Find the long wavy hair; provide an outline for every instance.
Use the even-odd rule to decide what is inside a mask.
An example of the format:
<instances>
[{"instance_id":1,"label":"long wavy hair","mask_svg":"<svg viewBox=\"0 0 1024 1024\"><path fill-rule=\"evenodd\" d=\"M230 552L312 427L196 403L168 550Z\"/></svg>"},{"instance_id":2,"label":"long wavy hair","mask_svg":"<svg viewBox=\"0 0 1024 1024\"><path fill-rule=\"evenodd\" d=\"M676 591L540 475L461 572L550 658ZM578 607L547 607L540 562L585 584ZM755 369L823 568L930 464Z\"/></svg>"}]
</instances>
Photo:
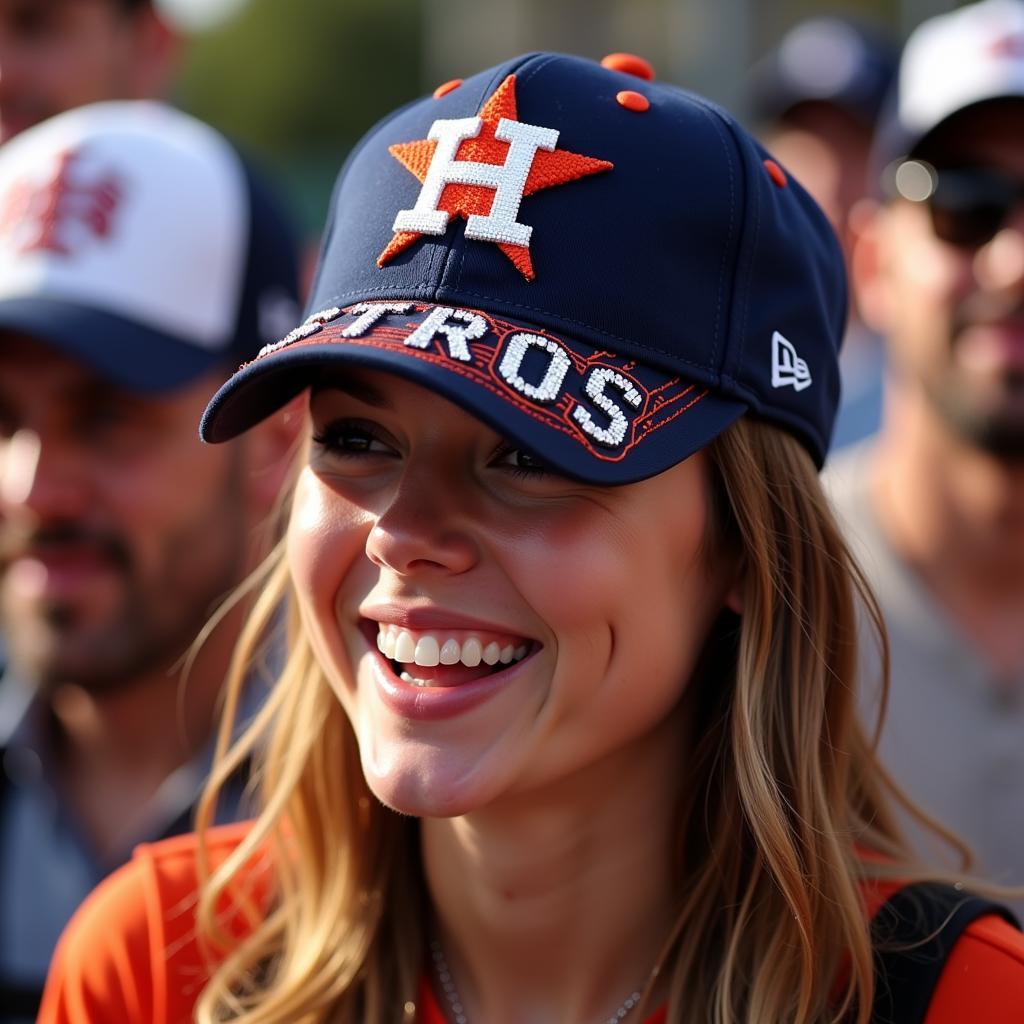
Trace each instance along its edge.
<instances>
[{"instance_id":1,"label":"long wavy hair","mask_svg":"<svg viewBox=\"0 0 1024 1024\"><path fill-rule=\"evenodd\" d=\"M709 445L712 480L711 550L735 551L741 562L742 616L725 611L712 631L691 685L695 741L681 778L674 857L679 879L675 928L661 955L658 978L668 980L668 1021L677 1024L852 1021L868 1024L873 994L872 950L864 898L865 879L923 876L906 851L890 807L902 798L874 755L874 743L859 722L856 694L857 628L871 628L879 638L883 676L888 666L879 610L839 531L807 452L788 432L744 417ZM243 842L213 869L200 842L199 931L210 953L212 976L198 1000L196 1019L203 1024L231 1020L247 1024L384 1024L412 1020L424 957L428 901L421 869L418 822L390 811L371 796L362 774L355 735L313 654L294 607L282 541L254 583L263 588L240 641L227 691L217 766L198 812L199 832L209 826L220 788L246 758L256 758L260 812ZM265 631L283 604L290 609L288 656L270 698L240 740L230 741L239 692ZM265 906L247 898L241 881L261 857L272 865L272 895ZM250 919L245 938L231 939L222 924L226 900Z\"/></svg>"}]
</instances>

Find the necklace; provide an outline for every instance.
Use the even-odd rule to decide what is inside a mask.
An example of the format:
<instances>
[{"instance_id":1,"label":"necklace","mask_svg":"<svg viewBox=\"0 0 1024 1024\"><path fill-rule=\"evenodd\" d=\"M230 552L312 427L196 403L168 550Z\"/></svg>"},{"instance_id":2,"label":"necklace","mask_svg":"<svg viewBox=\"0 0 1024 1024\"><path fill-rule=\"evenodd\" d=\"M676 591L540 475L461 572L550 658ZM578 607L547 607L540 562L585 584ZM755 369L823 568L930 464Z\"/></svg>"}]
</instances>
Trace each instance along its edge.
<instances>
[{"instance_id":1,"label":"necklace","mask_svg":"<svg viewBox=\"0 0 1024 1024\"><path fill-rule=\"evenodd\" d=\"M459 996L449 967L438 939L434 938L430 942L429 946L437 978L450 1008L455 1024L469 1024L462 1002ZM620 1024L641 1001L641 991L635 991L628 996L617 1010L606 1020L603 1024Z\"/></svg>"}]
</instances>

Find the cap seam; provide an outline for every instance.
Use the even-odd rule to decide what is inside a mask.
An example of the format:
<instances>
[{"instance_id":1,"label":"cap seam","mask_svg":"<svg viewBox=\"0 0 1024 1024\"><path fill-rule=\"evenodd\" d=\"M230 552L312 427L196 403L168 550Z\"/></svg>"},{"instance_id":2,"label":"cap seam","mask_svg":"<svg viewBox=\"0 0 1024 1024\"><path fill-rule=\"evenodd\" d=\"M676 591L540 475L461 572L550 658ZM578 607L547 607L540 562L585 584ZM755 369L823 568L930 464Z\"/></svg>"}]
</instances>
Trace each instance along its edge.
<instances>
[{"instance_id":1,"label":"cap seam","mask_svg":"<svg viewBox=\"0 0 1024 1024\"><path fill-rule=\"evenodd\" d=\"M450 276L456 281L455 287L460 287L466 256L466 240L464 230L452 243L446 247L443 255L444 265L438 277L434 292L435 298L438 290L445 287L445 279ZM508 73L497 69L486 82L486 86L480 89L474 107L478 113L487 96L492 94L496 86ZM430 258L430 264L432 269L437 256L433 253ZM455 217L450 214L448 230L450 230Z\"/></svg>"},{"instance_id":2,"label":"cap seam","mask_svg":"<svg viewBox=\"0 0 1024 1024\"><path fill-rule=\"evenodd\" d=\"M715 373L721 378L723 370L719 353L719 345L724 340L727 347L728 329L723 323L723 292L728 274L728 269L730 246L723 246L719 275L719 286L716 301L715 328L712 352ZM739 240L736 236L736 185L732 161L728 160L729 150L723 128L722 119L716 110L709 106L700 104L706 111L718 137L722 143L729 166L729 210L730 214L728 238L736 238L737 244Z\"/></svg>"},{"instance_id":3,"label":"cap seam","mask_svg":"<svg viewBox=\"0 0 1024 1024\"><path fill-rule=\"evenodd\" d=\"M561 56L557 54L535 54L530 56L522 62L524 67L533 60L535 65L524 70L522 82L526 82L537 74L550 64L554 63Z\"/></svg>"},{"instance_id":4,"label":"cap seam","mask_svg":"<svg viewBox=\"0 0 1024 1024\"><path fill-rule=\"evenodd\" d=\"M750 312L749 291L749 283L752 277L751 271L758 250L761 222L761 204L755 181L750 180L744 192L746 206L754 206L751 212L750 245L745 248L742 243L747 240L740 238L739 255L736 273L737 283L736 292L739 320L736 339L737 353L736 366L739 371L745 364ZM743 152L740 140L734 136L744 172L749 176L749 166L742 158Z\"/></svg>"},{"instance_id":5,"label":"cap seam","mask_svg":"<svg viewBox=\"0 0 1024 1024\"><path fill-rule=\"evenodd\" d=\"M439 278L438 288L445 287L444 281L449 275L454 279L452 287L461 288L462 279L466 256L467 241L464 231L458 241L447 248L446 265ZM482 89L476 105L478 111L487 96L492 95L496 88L510 74L517 74L517 69L525 66L540 54L531 53L516 61L510 62L511 70L506 70L505 64L488 79L486 89ZM541 67L547 62L542 60Z\"/></svg>"}]
</instances>

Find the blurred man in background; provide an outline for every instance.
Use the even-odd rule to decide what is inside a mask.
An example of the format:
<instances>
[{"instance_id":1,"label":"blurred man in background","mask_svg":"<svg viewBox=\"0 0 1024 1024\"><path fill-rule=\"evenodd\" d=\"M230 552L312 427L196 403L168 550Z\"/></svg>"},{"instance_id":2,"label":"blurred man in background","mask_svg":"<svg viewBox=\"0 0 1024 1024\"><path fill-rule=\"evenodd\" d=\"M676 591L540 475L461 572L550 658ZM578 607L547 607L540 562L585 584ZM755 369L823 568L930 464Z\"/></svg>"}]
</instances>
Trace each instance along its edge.
<instances>
[{"instance_id":1,"label":"blurred man in background","mask_svg":"<svg viewBox=\"0 0 1024 1024\"><path fill-rule=\"evenodd\" d=\"M890 632L893 680L880 751L897 779L922 806L961 833L980 854L980 867L1000 882L1024 883L1024 4L1017 0L987 0L925 22L904 47L896 106L880 129L876 155L883 200L865 224L854 255L854 279L862 313L887 339L889 365L883 425L877 439L842 456L831 470L838 510L877 592ZM868 684L877 683L877 651L863 651Z\"/></svg>"},{"instance_id":2,"label":"blurred man in background","mask_svg":"<svg viewBox=\"0 0 1024 1024\"><path fill-rule=\"evenodd\" d=\"M237 610L215 627L186 672L182 661L213 610L249 575L273 537L261 532L281 487L297 425L283 416L238 445L206 447L197 440L198 417L224 377L296 322L296 246L276 204L221 135L190 117L160 104L127 102L84 106L29 130L0 149L0 621L9 643L10 668L0 696L0 1020L29 1020L57 936L79 901L140 842L185 830L208 766L220 689L239 625Z\"/></svg>"},{"instance_id":3,"label":"blurred man in background","mask_svg":"<svg viewBox=\"0 0 1024 1024\"><path fill-rule=\"evenodd\" d=\"M155 10L152 0L0 0L0 143L52 115L74 107L104 99L137 99L163 97L177 67L180 40Z\"/></svg>"},{"instance_id":4,"label":"blurred man in background","mask_svg":"<svg viewBox=\"0 0 1024 1024\"><path fill-rule=\"evenodd\" d=\"M798 23L753 67L748 84L748 108L760 136L773 155L796 176L826 211L843 245L848 261L856 231L856 206L868 190L868 159L876 120L893 81L899 49L880 29L848 17L820 16ZM839 448L876 430L881 413L882 347L877 335L864 325L853 302L841 356L843 395L832 444Z\"/></svg>"}]
</instances>

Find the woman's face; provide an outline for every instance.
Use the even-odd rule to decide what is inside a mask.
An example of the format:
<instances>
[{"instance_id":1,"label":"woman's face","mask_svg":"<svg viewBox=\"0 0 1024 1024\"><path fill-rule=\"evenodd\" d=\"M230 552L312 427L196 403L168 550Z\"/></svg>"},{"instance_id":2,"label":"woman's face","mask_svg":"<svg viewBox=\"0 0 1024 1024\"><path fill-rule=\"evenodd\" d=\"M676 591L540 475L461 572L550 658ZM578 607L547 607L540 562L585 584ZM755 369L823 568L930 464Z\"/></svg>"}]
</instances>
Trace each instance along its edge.
<instances>
[{"instance_id":1,"label":"woman's face","mask_svg":"<svg viewBox=\"0 0 1024 1024\"><path fill-rule=\"evenodd\" d=\"M711 624L728 598L736 571L708 547L708 464L702 453L640 484L606 488L586 485L547 471L488 427L445 399L390 374L362 370L311 396L313 442L297 488L288 536L289 559L303 620L323 669L354 727L368 784L379 799L398 810L425 817L460 814L561 781L614 757L627 766L631 751L664 742L666 757L678 759L678 734L663 725L677 705Z\"/></svg>"}]
</instances>

